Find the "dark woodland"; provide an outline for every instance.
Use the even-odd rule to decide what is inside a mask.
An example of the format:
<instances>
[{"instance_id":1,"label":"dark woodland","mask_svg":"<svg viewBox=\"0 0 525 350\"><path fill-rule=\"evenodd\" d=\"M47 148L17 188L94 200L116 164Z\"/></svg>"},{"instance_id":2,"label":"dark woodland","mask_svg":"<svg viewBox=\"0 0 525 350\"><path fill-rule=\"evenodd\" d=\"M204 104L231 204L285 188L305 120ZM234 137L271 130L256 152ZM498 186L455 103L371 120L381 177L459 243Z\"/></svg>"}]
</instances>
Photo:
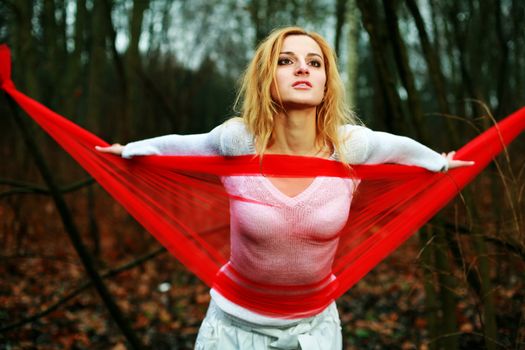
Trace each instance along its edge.
<instances>
[{"instance_id":1,"label":"dark woodland","mask_svg":"<svg viewBox=\"0 0 525 350\"><path fill-rule=\"evenodd\" d=\"M125 142L172 133L186 134L205 132L237 113L233 106L240 76L260 40L276 27L298 25L326 36L336 50L352 108L368 127L414 138L440 152L453 151L525 103L525 2L520 0L290 0L214 0L0 0L0 42L10 45L13 57L13 79L19 90L110 142ZM171 256L15 105L1 91L0 110L0 349L191 349L209 301L208 288ZM450 204L399 249L338 300L346 349L454 350L458 349L525 350L525 143L523 134Z\"/></svg>"}]
</instances>

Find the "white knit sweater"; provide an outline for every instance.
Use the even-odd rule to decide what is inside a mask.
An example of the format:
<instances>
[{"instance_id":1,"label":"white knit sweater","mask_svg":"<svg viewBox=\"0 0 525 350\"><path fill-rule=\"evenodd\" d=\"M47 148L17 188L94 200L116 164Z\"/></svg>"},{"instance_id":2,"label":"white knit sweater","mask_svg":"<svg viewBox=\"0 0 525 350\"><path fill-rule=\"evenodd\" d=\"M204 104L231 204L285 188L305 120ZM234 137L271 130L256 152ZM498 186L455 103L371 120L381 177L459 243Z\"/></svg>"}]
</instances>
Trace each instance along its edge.
<instances>
[{"instance_id":1,"label":"white knit sweater","mask_svg":"<svg viewBox=\"0 0 525 350\"><path fill-rule=\"evenodd\" d=\"M407 137L399 136L383 132L376 132L362 126L346 125L341 128L342 139L344 140L342 150L345 154L345 159L351 164L370 164L393 163L421 166L431 171L447 170L447 162L444 157L425 146ZM233 156L251 154L255 153L253 137L249 132L241 119L234 118L218 126L208 133L191 135L168 135L130 143L125 146L122 154L124 158L143 155L216 155Z\"/></svg>"}]
</instances>

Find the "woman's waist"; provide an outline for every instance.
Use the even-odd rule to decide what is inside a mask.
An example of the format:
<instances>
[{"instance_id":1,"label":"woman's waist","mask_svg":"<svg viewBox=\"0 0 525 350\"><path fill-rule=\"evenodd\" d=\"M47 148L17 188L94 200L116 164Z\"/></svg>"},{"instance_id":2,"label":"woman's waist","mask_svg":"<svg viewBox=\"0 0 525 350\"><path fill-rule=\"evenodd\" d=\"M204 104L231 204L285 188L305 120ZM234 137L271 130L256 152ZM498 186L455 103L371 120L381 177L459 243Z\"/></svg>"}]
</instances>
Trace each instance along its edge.
<instances>
[{"instance_id":1,"label":"woman's waist","mask_svg":"<svg viewBox=\"0 0 525 350\"><path fill-rule=\"evenodd\" d=\"M220 270L215 277L213 288L225 298L234 303L244 308L262 315L284 319L288 319L309 317L319 313L334 300L334 296L337 289L337 280L331 272L313 282L301 284L277 283L272 279L263 281L259 278L255 280L239 272L231 263L227 263Z\"/></svg>"},{"instance_id":2,"label":"woman's waist","mask_svg":"<svg viewBox=\"0 0 525 350\"><path fill-rule=\"evenodd\" d=\"M294 318L286 318L264 315L245 308L233 302L226 298L216 290L212 288L210 292L211 298L211 303L216 305L233 323L250 327L270 327L278 329L292 327L301 323L308 322L314 318L328 312L333 313L333 309L337 311L334 300L324 309L314 316Z\"/></svg>"}]
</instances>

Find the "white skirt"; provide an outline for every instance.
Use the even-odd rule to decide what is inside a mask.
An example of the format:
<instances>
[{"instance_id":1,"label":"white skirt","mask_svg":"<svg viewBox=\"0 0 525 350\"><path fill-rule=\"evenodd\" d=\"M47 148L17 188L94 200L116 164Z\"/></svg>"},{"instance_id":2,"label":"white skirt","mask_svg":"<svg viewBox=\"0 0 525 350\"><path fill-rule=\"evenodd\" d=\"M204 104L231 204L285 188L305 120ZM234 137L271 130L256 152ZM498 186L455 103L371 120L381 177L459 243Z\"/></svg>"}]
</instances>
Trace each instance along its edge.
<instances>
[{"instance_id":1,"label":"white skirt","mask_svg":"<svg viewBox=\"0 0 525 350\"><path fill-rule=\"evenodd\" d=\"M223 312L212 299L209 306L206 316L203 321L198 334L195 346L195 350L269 350L273 349L330 350L342 350L342 337L339 317L335 302L329 305L324 311L317 315L286 326L263 326L248 322Z\"/></svg>"}]
</instances>

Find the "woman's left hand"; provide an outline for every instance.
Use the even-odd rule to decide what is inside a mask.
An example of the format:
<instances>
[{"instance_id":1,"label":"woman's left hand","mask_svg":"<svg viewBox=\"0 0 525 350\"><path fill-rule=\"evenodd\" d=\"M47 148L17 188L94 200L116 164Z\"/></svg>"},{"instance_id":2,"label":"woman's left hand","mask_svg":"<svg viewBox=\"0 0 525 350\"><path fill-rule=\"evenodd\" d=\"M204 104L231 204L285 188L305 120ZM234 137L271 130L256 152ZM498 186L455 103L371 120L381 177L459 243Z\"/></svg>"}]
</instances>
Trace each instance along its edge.
<instances>
[{"instance_id":1,"label":"woman's left hand","mask_svg":"<svg viewBox=\"0 0 525 350\"><path fill-rule=\"evenodd\" d=\"M475 164L475 162L474 161L470 161L458 160L453 159L456 153L455 151L452 151L448 153L442 153L442 156L446 158L449 170L455 168L466 166L471 166Z\"/></svg>"}]
</instances>

